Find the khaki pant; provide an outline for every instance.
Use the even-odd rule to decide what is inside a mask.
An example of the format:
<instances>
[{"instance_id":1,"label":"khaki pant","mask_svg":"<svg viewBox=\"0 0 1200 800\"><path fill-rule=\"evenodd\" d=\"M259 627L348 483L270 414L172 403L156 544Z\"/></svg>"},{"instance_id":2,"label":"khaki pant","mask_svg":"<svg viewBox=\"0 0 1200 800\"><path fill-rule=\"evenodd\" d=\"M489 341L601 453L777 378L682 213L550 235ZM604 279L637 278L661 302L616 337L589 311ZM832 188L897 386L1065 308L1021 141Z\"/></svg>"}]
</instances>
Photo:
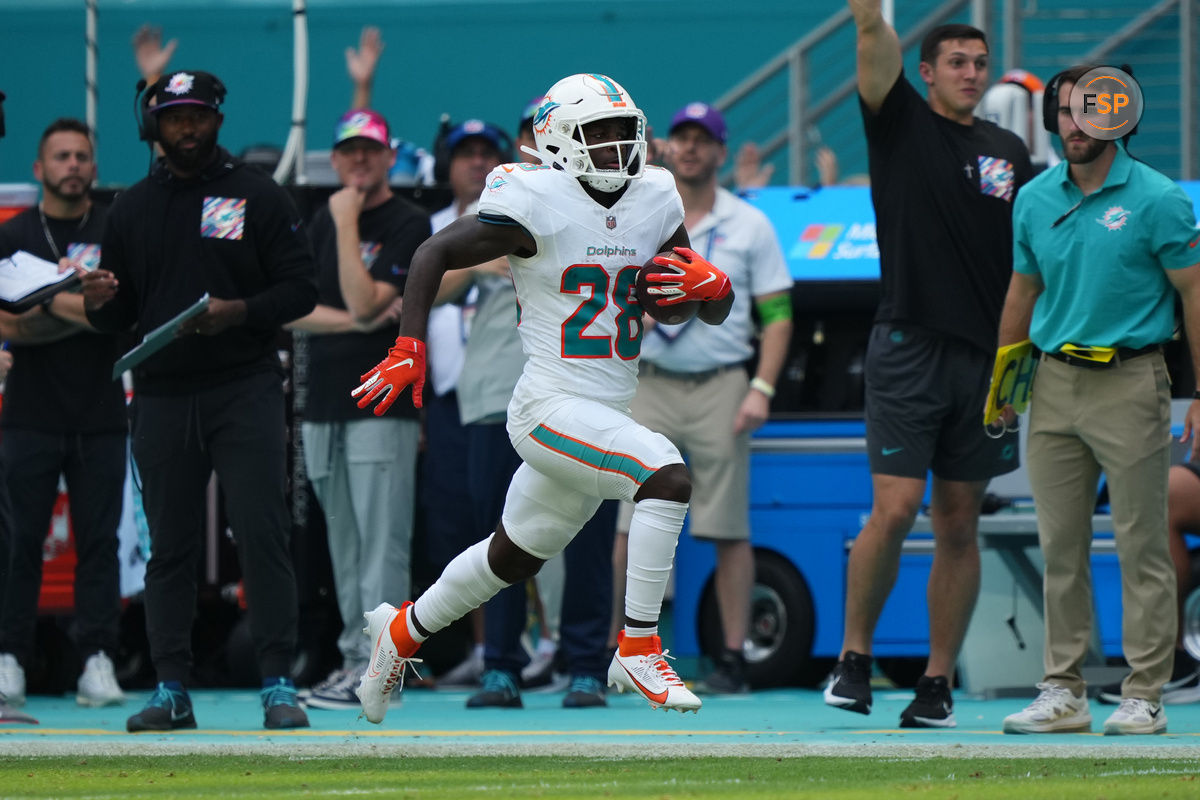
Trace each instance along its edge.
<instances>
[{"instance_id":1,"label":"khaki pant","mask_svg":"<svg viewBox=\"0 0 1200 800\"><path fill-rule=\"evenodd\" d=\"M1028 469L1038 517L1039 539L1045 562L1044 587L1046 636L1044 656L1045 680L1066 687L1079 697L1086 687L1080 672L1093 627L1093 600L1090 565L1091 523L1101 470L1107 478L1122 585L1123 650L1133 672L1124 681L1122 695L1159 702L1162 686L1170 678L1177 622L1175 577L1168 547L1166 488L1170 459L1170 405L1167 369L1160 353L1131 358L1111 369L1092 369L1066 364L1043 356L1035 380L1029 418Z\"/></svg>"}]
</instances>

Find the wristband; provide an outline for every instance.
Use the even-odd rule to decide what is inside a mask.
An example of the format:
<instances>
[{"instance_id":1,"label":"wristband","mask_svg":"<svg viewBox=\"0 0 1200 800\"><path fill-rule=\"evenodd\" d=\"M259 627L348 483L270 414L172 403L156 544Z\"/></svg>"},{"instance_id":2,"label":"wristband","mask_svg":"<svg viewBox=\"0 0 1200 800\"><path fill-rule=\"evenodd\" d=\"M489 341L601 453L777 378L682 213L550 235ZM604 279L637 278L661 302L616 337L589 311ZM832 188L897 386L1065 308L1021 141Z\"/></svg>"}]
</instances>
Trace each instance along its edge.
<instances>
[{"instance_id":1,"label":"wristband","mask_svg":"<svg viewBox=\"0 0 1200 800\"><path fill-rule=\"evenodd\" d=\"M751 389L758 391L769 399L773 399L775 395L775 387L764 379L756 376L751 380L749 385Z\"/></svg>"}]
</instances>

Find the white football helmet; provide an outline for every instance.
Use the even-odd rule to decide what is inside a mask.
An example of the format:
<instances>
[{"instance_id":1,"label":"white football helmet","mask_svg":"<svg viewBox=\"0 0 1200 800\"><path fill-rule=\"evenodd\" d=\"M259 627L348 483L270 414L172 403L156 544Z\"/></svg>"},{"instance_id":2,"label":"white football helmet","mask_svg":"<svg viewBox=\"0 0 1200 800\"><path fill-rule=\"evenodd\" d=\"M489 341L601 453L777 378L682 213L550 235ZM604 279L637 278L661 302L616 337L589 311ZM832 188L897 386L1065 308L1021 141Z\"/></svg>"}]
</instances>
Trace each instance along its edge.
<instances>
[{"instance_id":1,"label":"white football helmet","mask_svg":"<svg viewBox=\"0 0 1200 800\"><path fill-rule=\"evenodd\" d=\"M612 192L619 190L631 179L640 177L644 171L646 154L645 117L624 89L612 79L597 73L572 75L559 81L550 88L534 116L533 130L539 156L543 163L562 169L599 191ZM582 131L583 126L594 121L610 118L628 120L627 134L620 140L590 145L586 144ZM617 145L619 164L618 169L598 169L591 159L591 150Z\"/></svg>"}]
</instances>

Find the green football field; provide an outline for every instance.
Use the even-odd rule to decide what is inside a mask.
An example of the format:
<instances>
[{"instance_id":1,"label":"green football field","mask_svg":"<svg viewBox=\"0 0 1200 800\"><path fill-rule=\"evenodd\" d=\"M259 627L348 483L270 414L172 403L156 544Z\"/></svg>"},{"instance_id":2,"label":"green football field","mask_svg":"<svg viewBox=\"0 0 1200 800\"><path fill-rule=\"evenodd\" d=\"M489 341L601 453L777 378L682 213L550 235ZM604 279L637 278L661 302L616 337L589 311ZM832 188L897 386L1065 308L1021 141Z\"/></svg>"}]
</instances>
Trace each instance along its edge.
<instances>
[{"instance_id":1,"label":"green football field","mask_svg":"<svg viewBox=\"0 0 1200 800\"><path fill-rule=\"evenodd\" d=\"M0 724L0 798L277 798L311 797L492 798L818 798L1200 798L1200 704L1167 707L1169 730L1161 736L1101 736L1101 723L1112 707L1092 702L1093 733L1006 737L1001 731L1002 718L1027 703L1027 698L979 699L961 693L955 699L957 729L898 729L898 715L911 698L911 690L878 689L870 717L826 707L820 691L796 689L764 690L745 695L706 698L699 714L663 713L628 695L610 695L607 708L562 709L560 692L526 692L522 709L466 709L469 690L414 690L393 703L382 725L370 725L353 711L308 710L312 728L290 731L264 731L258 693L251 690L200 690L192 693L198 729L133 735L125 732L125 718L145 702L148 691L130 692L126 705L99 709L77 707L73 695L30 697L25 709L40 725Z\"/></svg>"},{"instance_id":2,"label":"green football field","mask_svg":"<svg viewBox=\"0 0 1200 800\"><path fill-rule=\"evenodd\" d=\"M392 757L316 757L187 755L183 756L11 757L0 761L0 794L7 798L88 798L92 800L151 797L268 798L368 796L415 798L699 798L1015 798L1195 798L1200 796L1200 763L1196 759L1084 758L920 758L790 757L762 758L701 756L692 758L482 757L410 757L398 754Z\"/></svg>"}]
</instances>

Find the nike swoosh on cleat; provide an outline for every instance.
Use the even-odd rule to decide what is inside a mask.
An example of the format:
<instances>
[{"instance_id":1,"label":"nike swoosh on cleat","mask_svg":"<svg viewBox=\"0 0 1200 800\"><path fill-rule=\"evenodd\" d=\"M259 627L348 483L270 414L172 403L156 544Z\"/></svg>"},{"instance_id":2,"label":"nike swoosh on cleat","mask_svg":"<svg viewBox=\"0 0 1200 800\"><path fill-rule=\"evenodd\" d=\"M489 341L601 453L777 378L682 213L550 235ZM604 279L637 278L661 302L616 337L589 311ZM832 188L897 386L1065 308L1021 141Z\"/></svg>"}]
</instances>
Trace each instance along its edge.
<instances>
[{"instance_id":1,"label":"nike swoosh on cleat","mask_svg":"<svg viewBox=\"0 0 1200 800\"><path fill-rule=\"evenodd\" d=\"M638 688L641 693L652 701L661 704L665 704L669 690L665 690L659 693L653 693L640 683L634 675L621 663L622 668Z\"/></svg>"},{"instance_id":2,"label":"nike swoosh on cleat","mask_svg":"<svg viewBox=\"0 0 1200 800\"><path fill-rule=\"evenodd\" d=\"M374 646L375 648L376 658L372 660L367 672L367 677L373 678L379 676L381 672L375 663L378 661L380 650L380 643L383 636L387 631L386 626L378 636Z\"/></svg>"},{"instance_id":3,"label":"nike swoosh on cleat","mask_svg":"<svg viewBox=\"0 0 1200 800\"><path fill-rule=\"evenodd\" d=\"M390 371L403 366L408 366L410 367L414 365L414 361L412 358L408 358L401 361L385 369L385 371Z\"/></svg>"}]
</instances>

